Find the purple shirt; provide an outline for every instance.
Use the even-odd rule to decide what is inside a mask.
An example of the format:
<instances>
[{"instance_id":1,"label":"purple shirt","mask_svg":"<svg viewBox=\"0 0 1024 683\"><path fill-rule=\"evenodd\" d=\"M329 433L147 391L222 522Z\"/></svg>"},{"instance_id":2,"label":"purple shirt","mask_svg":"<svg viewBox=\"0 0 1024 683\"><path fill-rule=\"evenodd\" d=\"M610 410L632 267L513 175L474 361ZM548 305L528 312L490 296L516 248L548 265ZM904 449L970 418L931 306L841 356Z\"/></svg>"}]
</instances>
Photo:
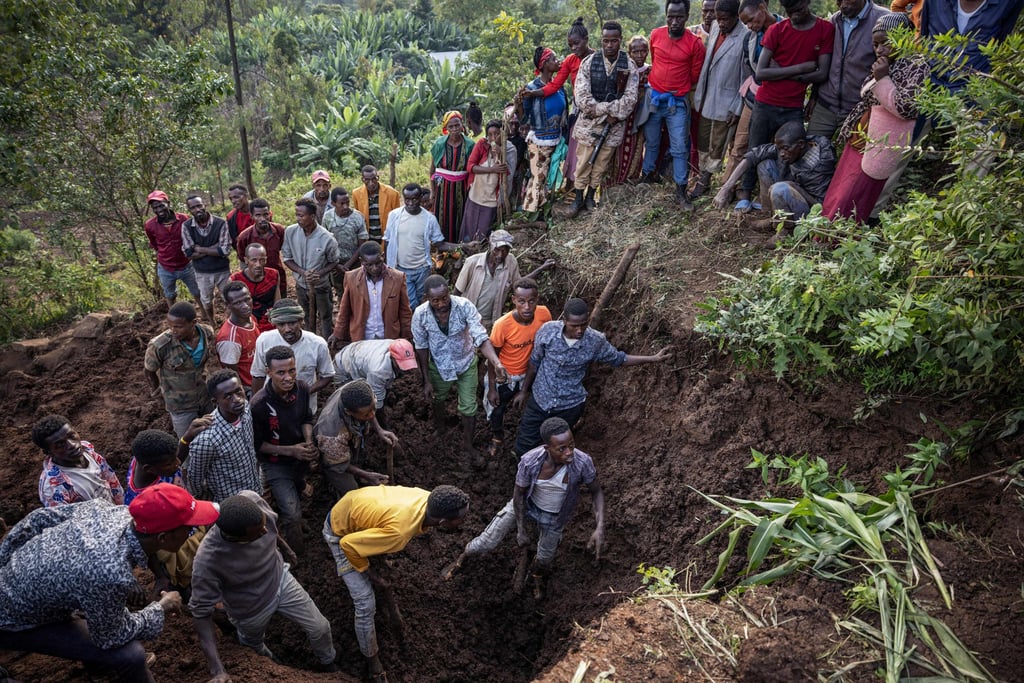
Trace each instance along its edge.
<instances>
[{"instance_id":1,"label":"purple shirt","mask_svg":"<svg viewBox=\"0 0 1024 683\"><path fill-rule=\"evenodd\" d=\"M567 465L568 482L564 501L557 517L558 528L563 528L571 516L577 504L581 485L589 485L596 480L596 469L590 456L578 449L574 449L573 461ZM528 451L521 457L516 476L515 485L526 489L526 499L529 500L547 455L544 446L539 446Z\"/></svg>"}]
</instances>

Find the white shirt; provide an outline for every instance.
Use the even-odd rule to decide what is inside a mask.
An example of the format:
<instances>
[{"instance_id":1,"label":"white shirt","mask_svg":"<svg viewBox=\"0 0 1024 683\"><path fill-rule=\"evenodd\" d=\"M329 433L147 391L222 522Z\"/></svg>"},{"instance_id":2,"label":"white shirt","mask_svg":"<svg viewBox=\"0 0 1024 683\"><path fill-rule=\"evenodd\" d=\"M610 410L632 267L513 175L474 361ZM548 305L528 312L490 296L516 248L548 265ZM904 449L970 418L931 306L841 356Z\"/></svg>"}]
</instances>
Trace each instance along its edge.
<instances>
[{"instance_id":1,"label":"white shirt","mask_svg":"<svg viewBox=\"0 0 1024 683\"><path fill-rule=\"evenodd\" d=\"M318 378L333 377L335 373L327 342L320 336L304 330L299 340L293 345L287 344L277 329L261 333L256 342L256 348L251 370L253 379L267 377L265 358L266 351L276 346L290 346L295 355L297 378L312 387ZM310 392L310 410L315 413L318 405L316 393Z\"/></svg>"},{"instance_id":2,"label":"white shirt","mask_svg":"<svg viewBox=\"0 0 1024 683\"><path fill-rule=\"evenodd\" d=\"M382 277L379 281L375 283L369 278L366 279L370 308L364 331L364 339L370 340L377 339L383 339L385 331L382 314L382 290L384 278Z\"/></svg>"}]
</instances>

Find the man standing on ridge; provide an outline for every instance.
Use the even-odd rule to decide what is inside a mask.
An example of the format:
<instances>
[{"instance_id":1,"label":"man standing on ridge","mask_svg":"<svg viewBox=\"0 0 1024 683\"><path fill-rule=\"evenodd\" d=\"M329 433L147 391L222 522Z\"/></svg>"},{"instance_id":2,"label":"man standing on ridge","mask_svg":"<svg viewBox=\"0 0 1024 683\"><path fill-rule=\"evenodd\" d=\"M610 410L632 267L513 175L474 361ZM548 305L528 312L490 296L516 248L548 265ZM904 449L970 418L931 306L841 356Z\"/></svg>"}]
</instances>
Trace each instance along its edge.
<instances>
[{"instance_id":1,"label":"man standing on ridge","mask_svg":"<svg viewBox=\"0 0 1024 683\"><path fill-rule=\"evenodd\" d=\"M402 196L396 189L386 184L380 183L378 171L373 165L365 165L361 171L363 185L353 190L351 194L351 200L352 208L363 215L369 235L369 239L380 244L383 239L391 211L401 208L402 204Z\"/></svg>"},{"instance_id":2,"label":"man standing on ridge","mask_svg":"<svg viewBox=\"0 0 1024 683\"><path fill-rule=\"evenodd\" d=\"M182 250L182 226L189 217L173 211L166 193L158 189L148 195L147 202L155 216L144 223L144 229L151 248L156 252L158 278L168 307L173 306L177 298L176 285L179 280L183 282L196 302L200 302L200 293L193 264Z\"/></svg>"},{"instance_id":3,"label":"man standing on ridge","mask_svg":"<svg viewBox=\"0 0 1024 683\"><path fill-rule=\"evenodd\" d=\"M204 319L211 327L216 328L213 303L215 294L230 276L230 262L228 257L232 250L232 243L226 221L222 218L210 214L202 198L198 195L190 195L185 203L192 217L182 225L182 248L185 255L192 260L200 293L200 308Z\"/></svg>"},{"instance_id":4,"label":"man standing on ridge","mask_svg":"<svg viewBox=\"0 0 1024 683\"><path fill-rule=\"evenodd\" d=\"M651 92L651 112L644 128L646 143L643 165L643 183L657 183L658 179L655 167L660 148L662 125L667 126L673 167L673 177L676 187L676 199L683 210L689 211L693 208L686 195L689 169L690 106L688 95L698 81L704 58L704 46L700 39L685 27L690 8L689 0L670 1L666 5L666 25L653 30L650 37L651 69L649 77Z\"/></svg>"},{"instance_id":5,"label":"man standing on ridge","mask_svg":"<svg viewBox=\"0 0 1024 683\"><path fill-rule=\"evenodd\" d=\"M287 273L280 255L284 240L284 226L271 222L271 211L269 203L265 199L257 198L250 201L250 208L252 212L254 224L240 234L237 243L237 251L240 262L245 262L247 249L250 244L257 243L264 247L266 254L266 261L265 265L277 271L281 298L288 297Z\"/></svg>"}]
</instances>

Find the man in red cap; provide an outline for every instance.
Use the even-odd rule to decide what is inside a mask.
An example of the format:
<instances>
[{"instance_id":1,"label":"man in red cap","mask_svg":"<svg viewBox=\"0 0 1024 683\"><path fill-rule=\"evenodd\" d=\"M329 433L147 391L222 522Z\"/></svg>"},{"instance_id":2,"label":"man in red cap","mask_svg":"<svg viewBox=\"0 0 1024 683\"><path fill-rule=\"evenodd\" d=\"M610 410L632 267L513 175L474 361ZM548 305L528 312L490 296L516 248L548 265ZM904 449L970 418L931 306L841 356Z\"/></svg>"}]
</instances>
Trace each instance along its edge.
<instances>
[{"instance_id":1,"label":"man in red cap","mask_svg":"<svg viewBox=\"0 0 1024 683\"><path fill-rule=\"evenodd\" d=\"M35 652L82 662L111 672L122 681L154 682L148 667L154 657L146 653L140 641L154 639L162 630L166 612L180 610L182 602L178 592L166 592L137 613L126 609L127 598L141 590L132 570L145 567L158 551L176 552L195 525L212 524L219 515L215 505L194 499L184 490L172 484L158 483L143 490L127 508L99 500L32 511L7 534L0 547L0 649Z\"/></svg>"},{"instance_id":2,"label":"man in red cap","mask_svg":"<svg viewBox=\"0 0 1024 683\"><path fill-rule=\"evenodd\" d=\"M330 207L330 200L331 180L327 171L321 169L316 171L312 174L311 181L314 188L305 194L304 198L313 199L317 205L317 222L322 224L325 211Z\"/></svg>"},{"instance_id":3,"label":"man in red cap","mask_svg":"<svg viewBox=\"0 0 1024 683\"><path fill-rule=\"evenodd\" d=\"M190 217L172 210L168 196L164 191L156 190L147 195L147 203L155 215L145 223L144 229L152 249L157 253L157 274L169 308L176 300L176 284L179 279L183 282L196 301L200 301L200 293L194 268L190 260L183 251L182 226Z\"/></svg>"}]
</instances>

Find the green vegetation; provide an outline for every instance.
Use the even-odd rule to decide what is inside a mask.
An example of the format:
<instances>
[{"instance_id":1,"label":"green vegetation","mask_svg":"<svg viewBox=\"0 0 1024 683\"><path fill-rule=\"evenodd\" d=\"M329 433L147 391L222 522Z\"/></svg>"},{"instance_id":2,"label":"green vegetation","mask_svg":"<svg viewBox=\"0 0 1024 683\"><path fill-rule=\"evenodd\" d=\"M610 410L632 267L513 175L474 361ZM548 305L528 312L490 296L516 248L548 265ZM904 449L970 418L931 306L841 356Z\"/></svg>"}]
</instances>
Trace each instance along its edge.
<instances>
[{"instance_id":1,"label":"green vegetation","mask_svg":"<svg viewBox=\"0 0 1024 683\"><path fill-rule=\"evenodd\" d=\"M0 268L4 274L0 278L0 344L30 335L39 330L100 307L111 293L102 265L91 259L83 265L69 259L57 257L39 250L39 242L30 231L2 228L0 232Z\"/></svg>"},{"instance_id":2,"label":"green vegetation","mask_svg":"<svg viewBox=\"0 0 1024 683\"><path fill-rule=\"evenodd\" d=\"M761 469L765 484L772 485L770 473L779 474L778 486L798 486L803 494L795 498L774 497L752 500L700 494L729 517L698 544L728 532L728 543L720 555L717 569L702 589L706 591L718 584L735 558L742 537L748 538L739 588L770 583L796 572L809 572L820 578L846 584L851 613L839 620L837 625L883 650L885 681L897 683L912 664L946 680L973 681L992 680L985 668L942 621L930 615L914 594L923 583L934 587L948 610L953 601L929 550L913 502L914 494L932 488L936 468L943 464L941 444L923 440L914 446L909 467L883 476L888 489L877 497L858 490L851 482L828 476L827 465L820 459L769 457L754 450L750 467Z\"/></svg>"},{"instance_id":3,"label":"green vegetation","mask_svg":"<svg viewBox=\"0 0 1024 683\"><path fill-rule=\"evenodd\" d=\"M1024 250L1020 218L1024 210L1024 159L1018 152L1024 139L1024 81L1018 67L1024 57L1024 37L1016 33L1003 43L989 48L993 65L993 78L972 77L966 90L958 95L931 88L921 97L923 109L937 118L951 172L934 187L918 188L875 227L830 222L814 215L799 224L794 247L779 259L735 278L722 294L704 304L697 329L732 351L743 364L772 367L776 375L808 380L833 372L861 377L870 394L942 392L993 396L1019 395L1024 388ZM981 150L991 156L991 173L983 176L971 165ZM945 40L930 48L933 58L955 51L956 41ZM901 50L913 48L909 39L902 40ZM817 246L809 242L813 236L824 241Z\"/></svg>"}]
</instances>

